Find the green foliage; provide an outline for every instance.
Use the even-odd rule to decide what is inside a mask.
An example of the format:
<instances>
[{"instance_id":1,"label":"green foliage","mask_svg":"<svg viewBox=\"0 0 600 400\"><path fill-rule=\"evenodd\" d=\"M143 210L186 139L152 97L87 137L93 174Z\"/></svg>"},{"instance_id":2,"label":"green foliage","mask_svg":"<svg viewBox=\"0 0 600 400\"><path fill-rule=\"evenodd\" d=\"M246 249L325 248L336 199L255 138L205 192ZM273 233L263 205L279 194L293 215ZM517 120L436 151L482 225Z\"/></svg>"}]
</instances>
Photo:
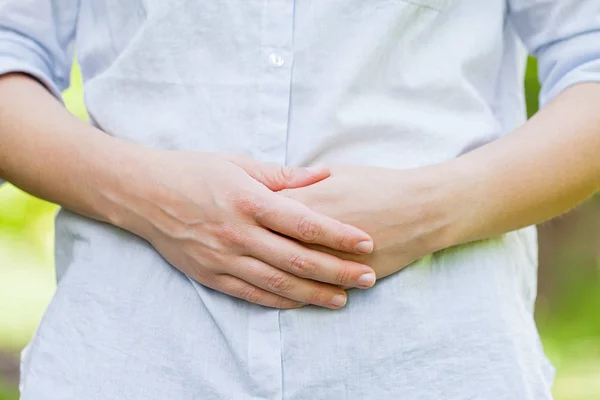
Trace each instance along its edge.
<instances>
[{"instance_id":1,"label":"green foliage","mask_svg":"<svg viewBox=\"0 0 600 400\"><path fill-rule=\"evenodd\" d=\"M0 380L0 400L16 400L19 398L19 394L18 389L7 384L6 384Z\"/></svg>"},{"instance_id":2,"label":"green foliage","mask_svg":"<svg viewBox=\"0 0 600 400\"><path fill-rule=\"evenodd\" d=\"M52 231L55 206L37 199L22 192L11 186L7 185L0 188L0 305L0 322L0 348L17 350L23 347L29 339L54 291L53 266L53 238Z\"/></svg>"},{"instance_id":3,"label":"green foliage","mask_svg":"<svg viewBox=\"0 0 600 400\"><path fill-rule=\"evenodd\" d=\"M529 118L536 113L539 107L539 100L540 84L538 80L537 69L537 61L533 58L529 58L527 66L527 69L525 81L525 87L527 110Z\"/></svg>"}]
</instances>

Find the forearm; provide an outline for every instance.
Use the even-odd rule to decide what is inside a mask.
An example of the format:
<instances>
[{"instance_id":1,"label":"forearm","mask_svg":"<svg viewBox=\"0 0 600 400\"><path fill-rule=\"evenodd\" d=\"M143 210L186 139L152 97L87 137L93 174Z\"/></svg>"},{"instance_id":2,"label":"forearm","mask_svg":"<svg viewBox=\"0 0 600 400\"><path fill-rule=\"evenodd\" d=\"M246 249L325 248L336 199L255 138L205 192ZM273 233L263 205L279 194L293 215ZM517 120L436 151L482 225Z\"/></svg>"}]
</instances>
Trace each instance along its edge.
<instances>
[{"instance_id":1,"label":"forearm","mask_svg":"<svg viewBox=\"0 0 600 400\"><path fill-rule=\"evenodd\" d=\"M0 78L0 177L39 197L56 203L89 217L104 221L122 220L123 208L123 197L132 192L137 176L143 172L137 160L145 154L143 148L114 138L79 120L71 114L35 80L25 75L11 74Z\"/></svg>"},{"instance_id":2,"label":"forearm","mask_svg":"<svg viewBox=\"0 0 600 400\"><path fill-rule=\"evenodd\" d=\"M449 212L456 213L454 223L446 230L452 244L465 243L493 236L545 221L563 213L587 199L600 189L600 114L597 109L600 102L600 84L582 84L567 90L521 128L501 139L482 147L447 164L443 175L453 182L448 198Z\"/></svg>"},{"instance_id":3,"label":"forearm","mask_svg":"<svg viewBox=\"0 0 600 400\"><path fill-rule=\"evenodd\" d=\"M21 75L0 77L0 176L33 194L71 209L76 212L123 228L144 238L176 268L207 287L262 305L280 308L295 308L308 304L337 309L346 304L346 294L340 287L370 288L376 276L370 267L305 248L299 241L310 242L348 253L364 254L372 250L372 239L364 232L319 214L298 203L275 194L273 190L310 185L329 176L329 170L294 168L263 164L250 159L198 152L152 150L116 139L72 117L37 81Z\"/></svg>"}]
</instances>

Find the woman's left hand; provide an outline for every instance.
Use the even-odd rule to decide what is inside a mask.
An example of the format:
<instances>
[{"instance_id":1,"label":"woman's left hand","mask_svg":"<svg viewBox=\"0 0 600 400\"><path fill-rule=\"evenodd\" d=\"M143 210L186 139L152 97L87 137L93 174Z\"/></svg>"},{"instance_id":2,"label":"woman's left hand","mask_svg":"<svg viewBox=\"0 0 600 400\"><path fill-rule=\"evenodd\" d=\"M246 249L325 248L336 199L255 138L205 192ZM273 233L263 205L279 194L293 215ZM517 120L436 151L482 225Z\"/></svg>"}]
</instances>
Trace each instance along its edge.
<instances>
[{"instance_id":1,"label":"woman's left hand","mask_svg":"<svg viewBox=\"0 0 600 400\"><path fill-rule=\"evenodd\" d=\"M441 178L434 175L429 167L410 170L396 170L372 167L354 166L336 166L331 168L331 177L306 187L281 191L281 194L301 202L318 212L365 231L374 239L375 249L371 254L365 256L344 254L319 247L319 250L326 251L345 259L357 261L368 265L374 269L379 279L398 271L422 257L448 246L445 233L453 218L449 201L443 195L447 182L436 182Z\"/></svg>"}]
</instances>

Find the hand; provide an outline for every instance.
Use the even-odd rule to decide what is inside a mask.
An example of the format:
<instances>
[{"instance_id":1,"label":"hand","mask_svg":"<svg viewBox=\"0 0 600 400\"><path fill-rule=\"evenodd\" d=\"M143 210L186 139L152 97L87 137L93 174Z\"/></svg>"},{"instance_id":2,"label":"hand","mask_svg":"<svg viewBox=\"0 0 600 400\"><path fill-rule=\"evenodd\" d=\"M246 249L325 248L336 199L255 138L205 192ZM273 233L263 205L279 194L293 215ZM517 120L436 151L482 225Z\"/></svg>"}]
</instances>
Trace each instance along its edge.
<instances>
[{"instance_id":1,"label":"hand","mask_svg":"<svg viewBox=\"0 0 600 400\"><path fill-rule=\"evenodd\" d=\"M141 193L141 198L131 214L143 216L123 225L134 226L132 230L149 241L171 264L203 285L233 296L266 306L281 308L295 308L307 303L335 309L345 305L346 293L340 286L369 288L374 283L375 275L370 267L305 247L300 242L311 243L349 253L370 252L373 246L370 236L358 229L317 213L297 202L277 195L273 190L310 184L329 176L328 170L311 170L299 168L285 168L263 164L244 157L225 157L207 153L152 151L149 160L155 167L149 173L153 188L146 193ZM359 280L366 273L367 279Z\"/></svg>"},{"instance_id":2,"label":"hand","mask_svg":"<svg viewBox=\"0 0 600 400\"><path fill-rule=\"evenodd\" d=\"M403 171L371 167L351 166L337 166L332 168L330 177L315 184L305 187L281 191L280 194L297 201L319 213L359 228L370 234L375 244L375 250L367 255L354 255L344 254L317 246L310 247L328 252L341 258L367 264L375 270L378 279L397 272L411 263L426 255L443 248L443 233L447 218L444 207L438 207L437 203L444 203L432 183L435 179L427 168Z\"/></svg>"}]
</instances>

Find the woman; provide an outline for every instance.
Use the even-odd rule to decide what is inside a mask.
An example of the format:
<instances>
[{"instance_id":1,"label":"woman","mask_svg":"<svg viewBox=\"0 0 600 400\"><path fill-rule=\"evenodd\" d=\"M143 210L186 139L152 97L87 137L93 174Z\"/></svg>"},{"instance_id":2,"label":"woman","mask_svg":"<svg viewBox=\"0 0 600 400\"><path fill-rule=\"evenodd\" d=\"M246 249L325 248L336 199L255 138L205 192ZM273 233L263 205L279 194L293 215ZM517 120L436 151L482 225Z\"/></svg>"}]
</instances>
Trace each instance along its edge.
<instances>
[{"instance_id":1,"label":"woman","mask_svg":"<svg viewBox=\"0 0 600 400\"><path fill-rule=\"evenodd\" d=\"M56 258L59 288L23 360L22 399L188 399L549 399L553 370L544 357L532 316L536 282L535 230L530 226L553 217L583 201L599 189L600 118L596 110L600 94L600 5L597 1L523 0L397 0L159 1L5 0L0 6L0 176L31 193L64 206L56 221ZM93 125L83 124L63 110L55 99L67 85L74 44L85 81L86 103ZM520 39L539 60L544 110L525 124L522 85L525 54Z\"/></svg>"}]
</instances>

